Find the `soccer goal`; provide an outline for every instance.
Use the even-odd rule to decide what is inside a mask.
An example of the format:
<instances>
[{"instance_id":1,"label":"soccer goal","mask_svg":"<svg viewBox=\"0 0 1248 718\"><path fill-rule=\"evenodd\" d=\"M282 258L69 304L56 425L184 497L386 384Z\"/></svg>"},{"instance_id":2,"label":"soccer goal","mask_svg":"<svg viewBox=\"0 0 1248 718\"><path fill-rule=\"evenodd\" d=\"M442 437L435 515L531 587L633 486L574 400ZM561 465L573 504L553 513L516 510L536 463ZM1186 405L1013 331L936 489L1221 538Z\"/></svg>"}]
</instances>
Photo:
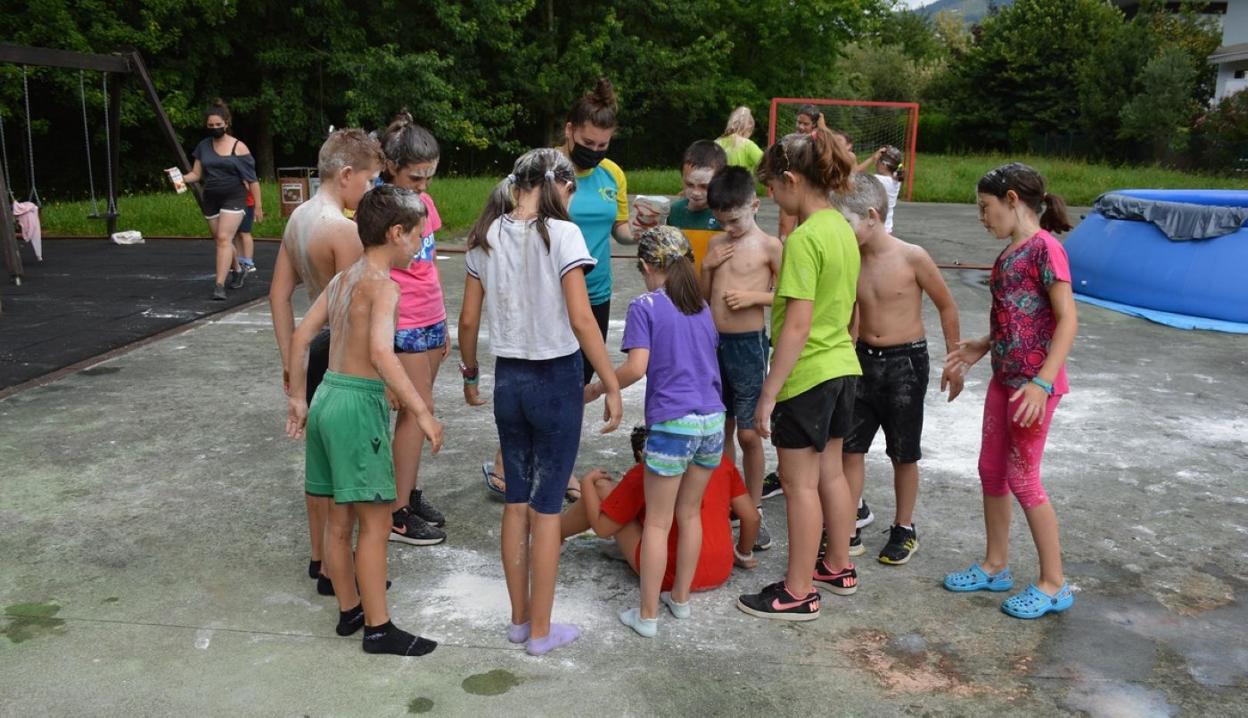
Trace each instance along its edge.
<instances>
[{"instance_id":1,"label":"soccer goal","mask_svg":"<svg viewBox=\"0 0 1248 718\"><path fill-rule=\"evenodd\" d=\"M804 105L814 105L823 115L827 128L841 132L848 136L860 161L883 145L891 145L903 151L903 197L907 200L911 199L915 173L915 156L919 115L919 103L802 98L773 98L770 105L768 144L773 144L777 139L797 130L797 111Z\"/></svg>"}]
</instances>

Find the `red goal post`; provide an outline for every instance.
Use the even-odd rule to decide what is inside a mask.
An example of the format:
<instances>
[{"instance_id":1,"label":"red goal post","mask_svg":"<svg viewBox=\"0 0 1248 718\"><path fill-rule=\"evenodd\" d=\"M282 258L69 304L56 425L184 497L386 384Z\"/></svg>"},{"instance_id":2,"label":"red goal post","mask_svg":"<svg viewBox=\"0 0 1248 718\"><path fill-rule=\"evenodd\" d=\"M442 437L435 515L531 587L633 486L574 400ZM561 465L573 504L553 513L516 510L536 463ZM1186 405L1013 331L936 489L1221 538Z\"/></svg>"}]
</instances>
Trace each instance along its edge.
<instances>
[{"instance_id":1,"label":"red goal post","mask_svg":"<svg viewBox=\"0 0 1248 718\"><path fill-rule=\"evenodd\" d=\"M807 98L773 98L770 105L768 145L774 144L775 139L796 130L796 110L803 105L815 105L823 112L827 126L831 129L841 131L850 136L855 148L855 154L861 157L882 145L888 144L902 149L904 158L903 164L904 180L903 199L911 200L914 179L919 111L919 103Z\"/></svg>"}]
</instances>

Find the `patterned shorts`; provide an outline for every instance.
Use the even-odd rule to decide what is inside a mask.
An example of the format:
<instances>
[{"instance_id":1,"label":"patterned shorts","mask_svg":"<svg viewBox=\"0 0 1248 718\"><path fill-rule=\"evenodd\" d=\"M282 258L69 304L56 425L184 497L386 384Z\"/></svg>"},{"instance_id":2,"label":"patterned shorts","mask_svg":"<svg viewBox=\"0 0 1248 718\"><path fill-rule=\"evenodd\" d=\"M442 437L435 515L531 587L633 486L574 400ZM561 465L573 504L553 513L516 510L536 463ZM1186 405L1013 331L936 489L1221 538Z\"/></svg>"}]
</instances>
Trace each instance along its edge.
<instances>
[{"instance_id":1,"label":"patterned shorts","mask_svg":"<svg viewBox=\"0 0 1248 718\"><path fill-rule=\"evenodd\" d=\"M442 348L447 344L447 328L445 320L435 324L425 327L399 330L395 332L394 349L397 353L421 353Z\"/></svg>"},{"instance_id":2,"label":"patterned shorts","mask_svg":"<svg viewBox=\"0 0 1248 718\"><path fill-rule=\"evenodd\" d=\"M682 475L691 462L708 469L715 469L720 463L724 445L725 414L720 412L706 415L692 414L673 420L658 423L650 427L645 446L645 466L652 472L660 476L672 477Z\"/></svg>"}]
</instances>

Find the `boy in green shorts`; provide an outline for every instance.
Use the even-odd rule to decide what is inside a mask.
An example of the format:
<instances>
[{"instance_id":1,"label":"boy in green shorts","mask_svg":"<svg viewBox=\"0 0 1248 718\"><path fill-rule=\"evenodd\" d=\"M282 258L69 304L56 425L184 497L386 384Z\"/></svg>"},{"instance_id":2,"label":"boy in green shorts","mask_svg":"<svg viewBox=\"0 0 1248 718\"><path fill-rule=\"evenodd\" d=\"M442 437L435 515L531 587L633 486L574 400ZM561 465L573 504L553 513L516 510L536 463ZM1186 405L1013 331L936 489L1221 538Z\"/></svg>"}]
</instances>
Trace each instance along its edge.
<instances>
[{"instance_id":1,"label":"boy in green shorts","mask_svg":"<svg viewBox=\"0 0 1248 718\"><path fill-rule=\"evenodd\" d=\"M407 376L392 348L399 288L390 278L390 269L406 266L419 248L427 209L417 193L387 185L369 191L360 201L355 217L364 249L363 257L332 279L308 311L291 340L287 434L296 439L306 434L306 490L309 495L332 497L324 556L341 610L336 632L345 637L364 627L364 652L407 656L428 654L437 643L402 631L389 620L386 601L387 547L391 526L390 504L396 499L386 389L396 397L403 410L413 412L435 455L442 445L442 429ZM329 367L310 410L306 402L305 375L309 344L327 321L330 327ZM352 557L351 538L357 518L359 523L359 541Z\"/></svg>"}]
</instances>

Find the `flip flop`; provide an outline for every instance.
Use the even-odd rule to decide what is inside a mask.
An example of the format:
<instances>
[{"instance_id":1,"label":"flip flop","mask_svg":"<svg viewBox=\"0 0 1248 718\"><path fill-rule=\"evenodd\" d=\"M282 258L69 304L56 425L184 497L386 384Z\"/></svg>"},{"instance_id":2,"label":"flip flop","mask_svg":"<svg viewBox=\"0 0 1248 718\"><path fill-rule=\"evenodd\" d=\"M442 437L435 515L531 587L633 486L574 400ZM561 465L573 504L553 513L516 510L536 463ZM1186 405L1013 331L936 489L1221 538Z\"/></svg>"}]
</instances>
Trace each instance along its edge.
<instances>
[{"instance_id":1,"label":"flip flop","mask_svg":"<svg viewBox=\"0 0 1248 718\"><path fill-rule=\"evenodd\" d=\"M1068 584L1064 584L1055 595L1049 595L1041 591L1032 583L1023 591L1005 600L1001 607L1006 614L1022 619L1034 619L1039 618L1049 613L1060 613L1070 608L1074 603L1074 596Z\"/></svg>"},{"instance_id":2,"label":"flip flop","mask_svg":"<svg viewBox=\"0 0 1248 718\"><path fill-rule=\"evenodd\" d=\"M977 564L973 564L967 570L948 574L944 580L944 587L948 590L956 592L968 592L984 590L999 592L1009 590L1013 585L1013 579L1008 567L993 575L988 574Z\"/></svg>"},{"instance_id":3,"label":"flip flop","mask_svg":"<svg viewBox=\"0 0 1248 718\"><path fill-rule=\"evenodd\" d=\"M574 488L570 487L565 489L565 500L570 504L575 503L582 497L582 489L579 485Z\"/></svg>"},{"instance_id":4,"label":"flip flop","mask_svg":"<svg viewBox=\"0 0 1248 718\"><path fill-rule=\"evenodd\" d=\"M492 496L505 497L505 489L501 489L493 482L496 480L500 482L505 482L505 479L494 473L494 465L492 461L486 461L481 466L485 485L488 491Z\"/></svg>"}]
</instances>

